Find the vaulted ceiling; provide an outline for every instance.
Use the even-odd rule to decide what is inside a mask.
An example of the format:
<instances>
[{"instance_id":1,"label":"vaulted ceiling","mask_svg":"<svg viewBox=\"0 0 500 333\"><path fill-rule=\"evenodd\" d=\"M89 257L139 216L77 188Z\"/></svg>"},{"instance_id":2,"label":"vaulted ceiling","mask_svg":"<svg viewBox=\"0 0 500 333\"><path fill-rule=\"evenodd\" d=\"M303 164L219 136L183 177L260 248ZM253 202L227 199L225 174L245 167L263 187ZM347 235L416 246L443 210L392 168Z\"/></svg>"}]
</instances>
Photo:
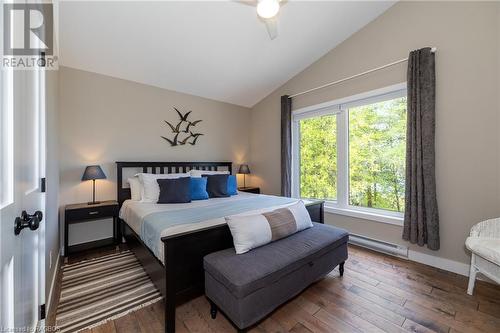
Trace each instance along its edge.
<instances>
[{"instance_id":1,"label":"vaulted ceiling","mask_svg":"<svg viewBox=\"0 0 500 333\"><path fill-rule=\"evenodd\" d=\"M270 40L264 25L258 18L254 7L234 1L202 1L136 2L124 1L102 2L88 2L62 1L59 8L60 65L71 67L244 106L251 107L344 40L388 9L395 2L371 1L364 2L352 1L288 1L281 9L279 15L279 36L274 40Z\"/></svg>"}]
</instances>

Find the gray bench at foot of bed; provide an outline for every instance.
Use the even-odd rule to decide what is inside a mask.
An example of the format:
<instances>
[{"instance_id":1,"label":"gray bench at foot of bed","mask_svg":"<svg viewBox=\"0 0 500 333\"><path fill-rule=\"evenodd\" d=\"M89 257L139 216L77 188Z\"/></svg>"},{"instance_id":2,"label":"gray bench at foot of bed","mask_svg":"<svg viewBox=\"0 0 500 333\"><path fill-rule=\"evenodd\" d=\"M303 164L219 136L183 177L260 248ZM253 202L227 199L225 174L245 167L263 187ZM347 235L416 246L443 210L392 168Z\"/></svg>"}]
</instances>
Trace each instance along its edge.
<instances>
[{"instance_id":1,"label":"gray bench at foot of bed","mask_svg":"<svg viewBox=\"0 0 500 333\"><path fill-rule=\"evenodd\" d=\"M347 258L347 250L348 234L345 230L321 224L314 223L314 227L302 231L288 237L253 250L245 254L237 255L233 248L224 250L207 255L204 259L205 277L205 292L212 305L211 314L214 319L217 312L217 307L221 309L240 330L247 328L256 323L282 304L292 298L314 282L324 277L338 265L342 276L344 262Z\"/></svg>"}]
</instances>

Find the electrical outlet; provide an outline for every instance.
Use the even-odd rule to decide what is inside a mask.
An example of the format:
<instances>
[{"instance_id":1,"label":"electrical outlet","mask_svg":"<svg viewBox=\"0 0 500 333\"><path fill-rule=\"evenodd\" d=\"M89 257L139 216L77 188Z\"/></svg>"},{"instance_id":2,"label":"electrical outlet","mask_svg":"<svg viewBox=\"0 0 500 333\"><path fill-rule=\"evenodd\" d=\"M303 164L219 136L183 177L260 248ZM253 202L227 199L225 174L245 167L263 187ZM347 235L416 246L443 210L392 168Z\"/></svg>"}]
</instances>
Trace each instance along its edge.
<instances>
[{"instance_id":1,"label":"electrical outlet","mask_svg":"<svg viewBox=\"0 0 500 333\"><path fill-rule=\"evenodd\" d=\"M49 251L49 269L53 268L52 267L52 251L53 250Z\"/></svg>"}]
</instances>

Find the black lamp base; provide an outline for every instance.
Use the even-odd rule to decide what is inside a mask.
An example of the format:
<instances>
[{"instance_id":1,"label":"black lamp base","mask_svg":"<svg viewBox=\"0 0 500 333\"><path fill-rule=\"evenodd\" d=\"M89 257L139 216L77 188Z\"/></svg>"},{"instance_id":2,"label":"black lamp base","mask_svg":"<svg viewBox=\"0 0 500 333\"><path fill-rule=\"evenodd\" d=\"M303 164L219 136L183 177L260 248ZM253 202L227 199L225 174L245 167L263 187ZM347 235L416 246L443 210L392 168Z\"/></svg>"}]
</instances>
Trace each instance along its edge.
<instances>
[{"instance_id":1,"label":"black lamp base","mask_svg":"<svg viewBox=\"0 0 500 333\"><path fill-rule=\"evenodd\" d=\"M92 202L88 202L88 205L94 205L102 203L100 201L96 201L95 198L95 179L93 179L93 185L92 189L93 187L92 197L93 201Z\"/></svg>"}]
</instances>

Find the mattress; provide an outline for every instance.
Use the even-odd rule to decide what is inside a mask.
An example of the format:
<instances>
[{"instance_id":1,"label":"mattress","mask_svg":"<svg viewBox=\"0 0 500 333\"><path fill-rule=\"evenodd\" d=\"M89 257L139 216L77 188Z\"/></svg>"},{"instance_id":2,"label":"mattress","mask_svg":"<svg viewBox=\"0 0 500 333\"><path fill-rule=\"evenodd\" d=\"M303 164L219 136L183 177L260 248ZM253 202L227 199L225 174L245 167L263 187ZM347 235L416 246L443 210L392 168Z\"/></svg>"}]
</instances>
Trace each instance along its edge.
<instances>
[{"instance_id":1,"label":"mattress","mask_svg":"<svg viewBox=\"0 0 500 333\"><path fill-rule=\"evenodd\" d=\"M208 227L225 224L225 217L230 216L254 214L269 211L296 203L298 199L288 198L243 192L238 192L238 195L225 198L213 198L206 200L199 200L188 203L174 204L164 204L150 203L127 200L122 205L119 215L134 231L155 255L160 261L164 262L163 245L160 238Z\"/></svg>"}]
</instances>

